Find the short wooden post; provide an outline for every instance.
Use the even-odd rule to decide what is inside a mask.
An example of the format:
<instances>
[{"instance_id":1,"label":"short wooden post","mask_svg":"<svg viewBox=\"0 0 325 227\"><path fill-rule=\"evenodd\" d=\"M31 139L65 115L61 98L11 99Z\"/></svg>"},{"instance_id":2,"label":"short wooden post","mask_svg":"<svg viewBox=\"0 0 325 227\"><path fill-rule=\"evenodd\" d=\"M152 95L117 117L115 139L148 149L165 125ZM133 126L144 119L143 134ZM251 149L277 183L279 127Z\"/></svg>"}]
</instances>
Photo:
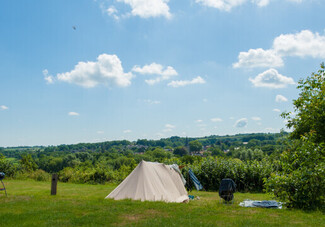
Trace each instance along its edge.
<instances>
[{"instance_id":1,"label":"short wooden post","mask_svg":"<svg viewBox=\"0 0 325 227\"><path fill-rule=\"evenodd\" d=\"M51 185L51 195L56 195L57 191L57 186L58 176L57 174L53 174L52 176Z\"/></svg>"}]
</instances>

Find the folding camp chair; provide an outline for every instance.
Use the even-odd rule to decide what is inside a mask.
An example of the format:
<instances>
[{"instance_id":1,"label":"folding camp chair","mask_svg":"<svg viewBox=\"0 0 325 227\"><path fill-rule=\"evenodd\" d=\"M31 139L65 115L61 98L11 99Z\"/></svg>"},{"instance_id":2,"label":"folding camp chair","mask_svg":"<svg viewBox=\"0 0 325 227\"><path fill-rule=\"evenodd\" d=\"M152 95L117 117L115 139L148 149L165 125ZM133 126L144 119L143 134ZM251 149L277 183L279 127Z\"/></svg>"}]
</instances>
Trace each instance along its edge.
<instances>
[{"instance_id":1,"label":"folding camp chair","mask_svg":"<svg viewBox=\"0 0 325 227\"><path fill-rule=\"evenodd\" d=\"M223 199L227 204L227 202L231 202L233 203L234 196L233 194L236 190L236 186L235 182L232 179L228 178L224 178L226 179L222 179L221 184L220 182L219 193L220 199Z\"/></svg>"},{"instance_id":2,"label":"folding camp chair","mask_svg":"<svg viewBox=\"0 0 325 227\"><path fill-rule=\"evenodd\" d=\"M5 186L2 180L4 179L5 174L2 172L0 172L0 180L3 186L3 188L0 188L0 191L5 191L6 197L7 195L7 194Z\"/></svg>"}]
</instances>

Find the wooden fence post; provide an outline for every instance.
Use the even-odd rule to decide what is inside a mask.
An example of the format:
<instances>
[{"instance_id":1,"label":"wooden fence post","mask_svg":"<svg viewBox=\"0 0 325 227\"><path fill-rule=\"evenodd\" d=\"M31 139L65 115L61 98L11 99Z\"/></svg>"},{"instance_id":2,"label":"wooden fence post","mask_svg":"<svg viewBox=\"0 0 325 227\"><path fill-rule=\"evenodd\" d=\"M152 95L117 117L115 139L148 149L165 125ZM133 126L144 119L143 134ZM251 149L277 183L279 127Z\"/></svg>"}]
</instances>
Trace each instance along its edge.
<instances>
[{"instance_id":1,"label":"wooden fence post","mask_svg":"<svg viewBox=\"0 0 325 227\"><path fill-rule=\"evenodd\" d=\"M51 195L56 195L57 191L57 186L58 176L57 174L53 174L52 176L51 185Z\"/></svg>"}]
</instances>

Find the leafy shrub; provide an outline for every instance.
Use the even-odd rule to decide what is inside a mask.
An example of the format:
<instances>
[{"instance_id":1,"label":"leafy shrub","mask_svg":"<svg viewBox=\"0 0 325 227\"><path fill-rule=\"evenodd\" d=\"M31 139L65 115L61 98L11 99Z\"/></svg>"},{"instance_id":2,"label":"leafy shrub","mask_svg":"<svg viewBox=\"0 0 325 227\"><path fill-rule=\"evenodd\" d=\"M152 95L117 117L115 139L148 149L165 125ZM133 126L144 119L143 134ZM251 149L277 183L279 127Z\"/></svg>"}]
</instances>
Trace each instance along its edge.
<instances>
[{"instance_id":1,"label":"leafy shrub","mask_svg":"<svg viewBox=\"0 0 325 227\"><path fill-rule=\"evenodd\" d=\"M39 168L49 173L56 173L63 169L63 167L64 161L69 162L66 160L62 160L64 159L60 157L46 156L41 158L38 161ZM78 163L78 159L73 159L73 160L70 161L72 162L74 161ZM71 163L67 163L72 165L74 165ZM66 159L70 158L72 157L69 157ZM65 164L67 164L66 162Z\"/></svg>"},{"instance_id":2,"label":"leafy shrub","mask_svg":"<svg viewBox=\"0 0 325 227\"><path fill-rule=\"evenodd\" d=\"M267 191L272 193L281 200L286 202L287 206L290 207L306 209L317 209L315 208L325 209L325 197L324 193L325 189L325 144L316 144L312 142L312 139L306 137L301 141L297 141L294 147L290 150L284 152L281 158L282 169L272 175L266 182L266 187Z\"/></svg>"},{"instance_id":3,"label":"leafy shrub","mask_svg":"<svg viewBox=\"0 0 325 227\"><path fill-rule=\"evenodd\" d=\"M65 182L79 183L102 184L109 183L107 182L119 183L125 179L130 173L133 169L131 166L126 166L122 165L118 170L113 170L109 168L93 167L85 167L81 166L73 168L69 167L64 168L63 170L59 172L59 177L60 181Z\"/></svg>"},{"instance_id":4,"label":"leafy shrub","mask_svg":"<svg viewBox=\"0 0 325 227\"><path fill-rule=\"evenodd\" d=\"M213 157L208 157L199 161L195 161L193 164L189 165L183 169L183 173L187 180L187 182L189 178L188 173L188 169L191 168L199 180L206 190L218 191L220 184L221 180L225 178L230 178L234 180L237 185L237 191L252 191L261 192L264 188L264 179L269 177L273 170L273 166L268 160L264 159L260 162L255 160L245 162L238 159L234 159Z\"/></svg>"},{"instance_id":5,"label":"leafy shrub","mask_svg":"<svg viewBox=\"0 0 325 227\"><path fill-rule=\"evenodd\" d=\"M30 172L29 178L33 179L37 181L50 181L51 177L52 176L48 173L40 169L39 169L35 171L31 173Z\"/></svg>"},{"instance_id":6,"label":"leafy shrub","mask_svg":"<svg viewBox=\"0 0 325 227\"><path fill-rule=\"evenodd\" d=\"M25 154L27 155L22 155L21 160L19 162L21 171L24 172L30 172L34 171L39 168L38 167L34 160L30 154Z\"/></svg>"},{"instance_id":7,"label":"leafy shrub","mask_svg":"<svg viewBox=\"0 0 325 227\"><path fill-rule=\"evenodd\" d=\"M6 175L6 177L13 177L15 175L17 170L15 166L9 161L4 158L6 157L1 154L0 155L0 172L4 172Z\"/></svg>"},{"instance_id":8,"label":"leafy shrub","mask_svg":"<svg viewBox=\"0 0 325 227\"><path fill-rule=\"evenodd\" d=\"M176 147L173 152L175 154L173 155L183 156L188 154L188 153L187 149L183 146L178 146L180 147Z\"/></svg>"},{"instance_id":9,"label":"leafy shrub","mask_svg":"<svg viewBox=\"0 0 325 227\"><path fill-rule=\"evenodd\" d=\"M59 180L63 182L69 182L73 175L75 171L72 167L67 167L65 168L59 172Z\"/></svg>"}]
</instances>

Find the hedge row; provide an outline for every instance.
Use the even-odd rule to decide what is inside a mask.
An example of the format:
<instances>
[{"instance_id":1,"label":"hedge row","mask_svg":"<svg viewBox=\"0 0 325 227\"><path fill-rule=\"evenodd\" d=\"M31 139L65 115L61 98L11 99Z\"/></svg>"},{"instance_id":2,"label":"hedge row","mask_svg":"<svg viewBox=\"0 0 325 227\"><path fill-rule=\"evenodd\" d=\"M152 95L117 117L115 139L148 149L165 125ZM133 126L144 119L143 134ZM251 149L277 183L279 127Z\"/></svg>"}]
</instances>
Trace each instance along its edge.
<instances>
[{"instance_id":1,"label":"hedge row","mask_svg":"<svg viewBox=\"0 0 325 227\"><path fill-rule=\"evenodd\" d=\"M189 179L188 173L188 169L191 168L203 186L205 190L212 191L218 191L220 184L221 180L225 178L232 178L237 185L237 190L244 192L250 191L257 192L262 192L264 188L264 179L268 178L275 169L275 165L266 159L264 159L261 161L248 161L244 162L238 159L231 159L212 157L208 157L187 166L181 171L187 180Z\"/></svg>"}]
</instances>

